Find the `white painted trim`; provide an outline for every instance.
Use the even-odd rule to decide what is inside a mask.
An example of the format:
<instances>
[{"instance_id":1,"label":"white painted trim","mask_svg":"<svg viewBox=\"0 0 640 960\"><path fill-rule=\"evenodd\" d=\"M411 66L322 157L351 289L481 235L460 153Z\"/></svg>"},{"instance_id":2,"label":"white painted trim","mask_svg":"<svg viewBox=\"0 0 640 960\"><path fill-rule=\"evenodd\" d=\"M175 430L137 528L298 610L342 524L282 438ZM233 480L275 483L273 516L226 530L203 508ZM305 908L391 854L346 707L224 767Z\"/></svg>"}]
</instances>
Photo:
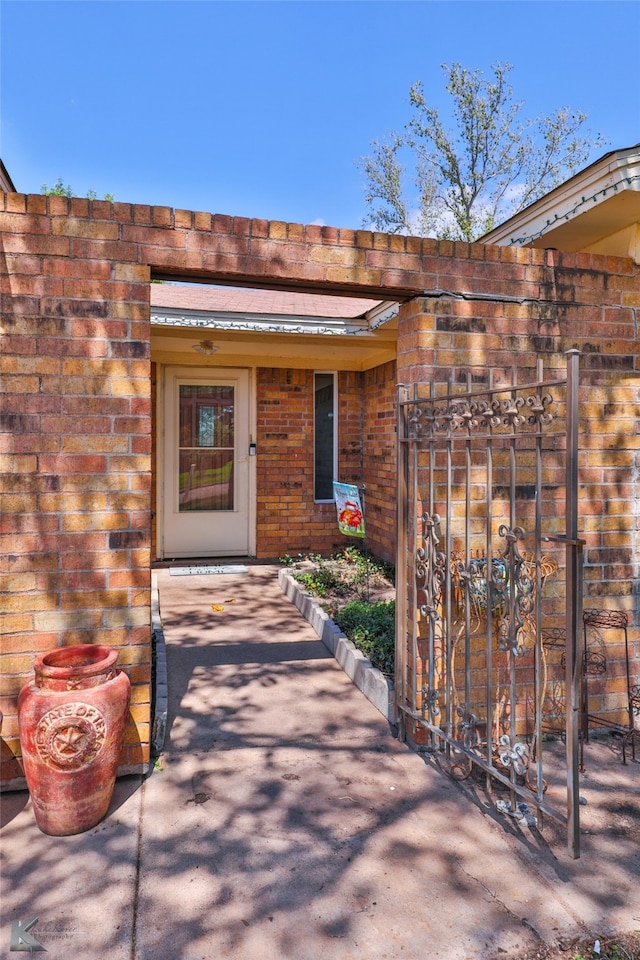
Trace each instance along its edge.
<instances>
[{"instance_id":1,"label":"white painted trim","mask_svg":"<svg viewBox=\"0 0 640 960\"><path fill-rule=\"evenodd\" d=\"M479 243L521 246L532 243L544 235L603 204L608 198L626 191L640 192L640 144L628 149L610 152L491 231L480 238ZM625 222L620 221L617 230L630 224L628 216Z\"/></svg>"},{"instance_id":2,"label":"white painted trim","mask_svg":"<svg viewBox=\"0 0 640 960\"><path fill-rule=\"evenodd\" d=\"M339 466L338 459L339 446L338 445L338 419L339 405L338 384L339 379L337 370L331 370L313 369L313 465L314 469L313 476L314 498L314 503L329 503L333 502L333 497L326 499L315 499L315 447L316 435L315 412L315 375L329 375L333 376L333 454L332 473L333 479L337 479Z\"/></svg>"},{"instance_id":3,"label":"white painted trim","mask_svg":"<svg viewBox=\"0 0 640 960\"><path fill-rule=\"evenodd\" d=\"M179 363L157 363L156 395L156 555L155 559L162 560L167 559L165 544L165 524L164 507L166 490L164 470L166 447L165 401L168 375L171 371L184 370L190 376L202 375L208 377L228 374L233 375L234 371L241 370L248 374L247 402L249 438L255 441L257 430L257 400L256 367L248 367L186 366ZM249 456L247 451L248 465L248 556L255 557L257 548L257 456Z\"/></svg>"},{"instance_id":4,"label":"white painted trim","mask_svg":"<svg viewBox=\"0 0 640 960\"><path fill-rule=\"evenodd\" d=\"M398 304L394 301L384 301L377 304L362 317L342 318L301 315L240 313L231 311L184 309L151 305L151 325L157 327L183 327L199 329L214 329L248 333L261 333L296 334L349 337L366 337L398 315Z\"/></svg>"}]
</instances>

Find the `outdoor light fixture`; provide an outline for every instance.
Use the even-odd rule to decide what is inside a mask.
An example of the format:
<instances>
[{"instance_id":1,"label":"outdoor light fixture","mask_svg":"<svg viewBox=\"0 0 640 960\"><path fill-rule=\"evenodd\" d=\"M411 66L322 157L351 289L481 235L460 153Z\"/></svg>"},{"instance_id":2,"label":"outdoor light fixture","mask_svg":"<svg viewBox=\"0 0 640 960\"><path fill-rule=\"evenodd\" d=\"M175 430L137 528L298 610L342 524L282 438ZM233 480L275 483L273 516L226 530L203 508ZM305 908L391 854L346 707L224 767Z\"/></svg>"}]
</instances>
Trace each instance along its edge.
<instances>
[{"instance_id":1,"label":"outdoor light fixture","mask_svg":"<svg viewBox=\"0 0 640 960\"><path fill-rule=\"evenodd\" d=\"M193 350L204 355L209 356L211 355L219 349L219 347L209 340L203 340L198 343L193 345Z\"/></svg>"}]
</instances>

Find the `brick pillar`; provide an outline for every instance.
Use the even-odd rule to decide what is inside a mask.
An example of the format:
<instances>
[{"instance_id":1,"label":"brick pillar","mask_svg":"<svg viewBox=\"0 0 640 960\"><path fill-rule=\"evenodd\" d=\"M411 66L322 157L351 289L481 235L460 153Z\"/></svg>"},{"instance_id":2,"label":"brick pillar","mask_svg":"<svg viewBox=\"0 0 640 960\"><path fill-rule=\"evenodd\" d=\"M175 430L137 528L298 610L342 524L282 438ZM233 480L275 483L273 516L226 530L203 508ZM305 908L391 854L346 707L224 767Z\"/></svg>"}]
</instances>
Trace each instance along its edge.
<instances>
[{"instance_id":1,"label":"brick pillar","mask_svg":"<svg viewBox=\"0 0 640 960\"><path fill-rule=\"evenodd\" d=\"M20 687L30 678L35 654L65 644L102 642L118 649L120 666L129 672L132 683L131 721L127 730L121 772L139 770L149 757L150 693L150 451L149 268L104 259L104 244L118 239L118 225L107 219L86 220L89 201L62 198L20 197L30 205L21 219L21 234L7 238L6 246L21 249L5 254L2 281L3 392L2 411L6 433L2 436L1 490L2 638L3 781L20 779L16 700ZM50 220L43 215L65 207L69 217Z\"/></svg>"}]
</instances>

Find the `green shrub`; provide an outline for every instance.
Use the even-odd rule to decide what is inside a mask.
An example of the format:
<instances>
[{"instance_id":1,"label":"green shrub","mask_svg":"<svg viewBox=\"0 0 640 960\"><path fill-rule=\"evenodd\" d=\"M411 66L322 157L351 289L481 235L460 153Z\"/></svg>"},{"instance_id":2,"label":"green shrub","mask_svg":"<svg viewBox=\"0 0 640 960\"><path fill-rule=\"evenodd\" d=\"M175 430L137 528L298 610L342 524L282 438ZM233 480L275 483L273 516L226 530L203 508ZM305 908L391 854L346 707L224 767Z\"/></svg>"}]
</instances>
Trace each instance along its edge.
<instances>
[{"instance_id":1,"label":"green shrub","mask_svg":"<svg viewBox=\"0 0 640 960\"><path fill-rule=\"evenodd\" d=\"M339 578L331 571L326 568L310 573L301 573L296 575L295 578L298 582L302 583L310 593L319 597L325 597L329 589L338 595L344 591L344 586Z\"/></svg>"},{"instance_id":2,"label":"green shrub","mask_svg":"<svg viewBox=\"0 0 640 960\"><path fill-rule=\"evenodd\" d=\"M311 594L320 597L325 597L328 591L338 595L343 595L346 589L346 585L339 568L332 565L330 560L328 561L318 555L309 555L309 560L316 564L313 570L294 574L294 579L304 585Z\"/></svg>"},{"instance_id":3,"label":"green shrub","mask_svg":"<svg viewBox=\"0 0 640 960\"><path fill-rule=\"evenodd\" d=\"M395 601L391 601L378 601L370 604L363 601L357 601L347 604L336 612L333 617L335 623L354 644L385 676L394 677L395 643Z\"/></svg>"}]
</instances>

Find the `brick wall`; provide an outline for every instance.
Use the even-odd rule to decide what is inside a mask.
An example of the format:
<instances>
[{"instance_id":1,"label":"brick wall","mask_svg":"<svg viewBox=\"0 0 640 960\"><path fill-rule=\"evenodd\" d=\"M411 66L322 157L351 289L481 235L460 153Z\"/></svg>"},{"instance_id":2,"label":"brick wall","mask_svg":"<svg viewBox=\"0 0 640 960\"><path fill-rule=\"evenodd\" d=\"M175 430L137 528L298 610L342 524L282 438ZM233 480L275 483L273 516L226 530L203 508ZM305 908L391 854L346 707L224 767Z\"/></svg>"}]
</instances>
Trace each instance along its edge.
<instances>
[{"instance_id":1,"label":"brick wall","mask_svg":"<svg viewBox=\"0 0 640 960\"><path fill-rule=\"evenodd\" d=\"M337 552L353 541L338 533L335 504L314 501L314 450L312 441L314 414L314 375L312 370L265 368L257 370L257 437L260 454L257 465L257 556L267 558L313 552L327 555ZM363 433L366 377L362 372L339 372L338 377L338 479L342 482L367 485L367 505L370 492L376 489L378 472L369 469L369 455L363 449ZM385 528L377 520L373 510L369 538L372 551L377 546L389 554L389 543L385 541ZM367 397L366 406L377 403L378 391Z\"/></svg>"},{"instance_id":2,"label":"brick wall","mask_svg":"<svg viewBox=\"0 0 640 960\"><path fill-rule=\"evenodd\" d=\"M364 460L364 473L366 480L366 515L369 549L374 555L395 564L395 546L397 533L396 492L396 450L397 434L396 421L397 379L395 362L390 362L364 373L365 399L363 432Z\"/></svg>"},{"instance_id":3,"label":"brick wall","mask_svg":"<svg viewBox=\"0 0 640 960\"><path fill-rule=\"evenodd\" d=\"M30 674L34 654L47 647L85 640L114 644L133 681L133 706L123 763L131 770L148 757L150 632L151 470L149 276L372 295L391 300L420 298L401 311L397 379L408 383L461 362L479 373L487 364L510 365L541 351L553 358L573 345L585 351L587 418L584 425L582 454L588 596L631 611L634 619L632 642L636 643L637 521L637 382L636 313L640 305L639 268L629 260L451 243L131 204L0 193L0 293L2 297L2 414L4 421L0 467L2 506L2 641L3 777L10 781L19 775L15 696ZM311 505L308 450L300 449L300 422L286 419L285 400L309 423L311 395L302 374L260 372L274 402L261 406L262 516L258 542L261 556L302 549L334 549L332 506ZM394 529L385 493L391 483L391 369L363 375L375 403L358 404L360 374L343 375L346 433L339 441L347 480L358 474L358 418L364 416L366 439L362 455L368 507L381 547ZM292 470L290 491L287 509L274 497L274 478L283 442ZM304 524L291 510L304 511Z\"/></svg>"},{"instance_id":4,"label":"brick wall","mask_svg":"<svg viewBox=\"0 0 640 960\"><path fill-rule=\"evenodd\" d=\"M638 268L630 260L520 249L511 264L489 262L488 256L503 257L503 250L486 248L482 260L472 245L464 279L459 275L441 279L443 289L464 288L470 299L439 295L414 301L401 307L398 346L398 380L404 383L446 381L454 370L454 381L462 384L469 373L475 383L486 383L488 368L493 366L504 383L515 366L522 378L535 380L536 357L543 356L548 376L565 374L565 351L576 348L582 353L581 364L579 464L580 468L579 511L580 536L585 539L585 572L584 607L625 611L634 625L631 633L632 671L639 680L636 597L638 577L638 495L640 383L638 376L637 314L640 303ZM607 661L606 679L591 684L590 710L610 721L624 722L627 718L622 637L613 630L591 639L604 650ZM564 451L559 449L547 477L549 495L542 507L548 531L564 531L561 504L553 490L564 483ZM459 267L454 261L448 261L453 275Z\"/></svg>"},{"instance_id":5,"label":"brick wall","mask_svg":"<svg viewBox=\"0 0 640 960\"><path fill-rule=\"evenodd\" d=\"M50 220L44 216L47 198L30 198L31 212L20 219L25 233L2 233L6 269L2 278L2 416L3 420L1 492L2 638L3 781L19 779L16 694L31 675L34 654L62 644L100 642L119 648L119 664L129 672L133 685L131 715L122 762L123 770L137 769L148 759L150 654L149 641L150 390L148 299L149 267L94 258L92 246L112 239L118 227L111 223L87 223L88 201L74 201L59 204L72 218Z\"/></svg>"},{"instance_id":6,"label":"brick wall","mask_svg":"<svg viewBox=\"0 0 640 960\"><path fill-rule=\"evenodd\" d=\"M276 557L308 550L319 534L321 542L326 542L328 534L328 505L313 504L313 446L308 440L313 430L313 371L276 368L265 368L257 371L257 441L260 454L257 463L257 553L259 557Z\"/></svg>"}]
</instances>

